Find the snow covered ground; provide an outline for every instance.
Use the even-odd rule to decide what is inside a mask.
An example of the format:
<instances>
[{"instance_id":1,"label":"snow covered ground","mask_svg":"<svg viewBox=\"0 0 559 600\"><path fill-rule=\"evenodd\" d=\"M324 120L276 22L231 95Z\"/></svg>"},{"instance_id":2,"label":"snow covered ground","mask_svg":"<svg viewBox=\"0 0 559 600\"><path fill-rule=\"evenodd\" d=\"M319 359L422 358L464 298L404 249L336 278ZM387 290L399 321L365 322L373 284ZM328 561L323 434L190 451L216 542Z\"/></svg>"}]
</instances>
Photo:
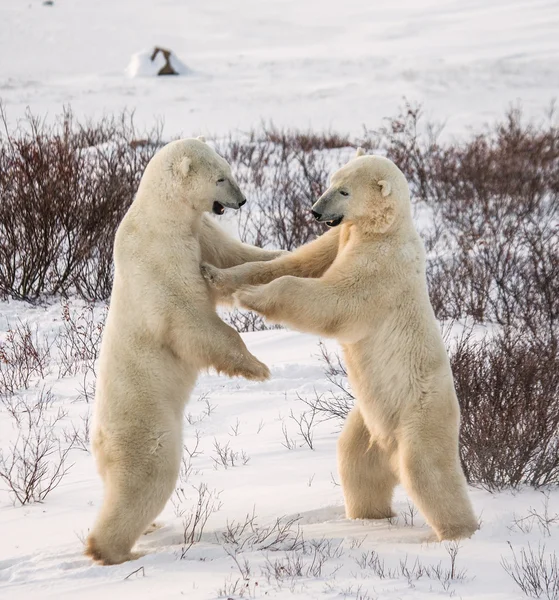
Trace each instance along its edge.
<instances>
[{"instance_id":1,"label":"snow covered ground","mask_svg":"<svg viewBox=\"0 0 559 600\"><path fill-rule=\"evenodd\" d=\"M69 104L82 117L118 112L124 106L135 110L139 122L152 125L154 116L165 118L167 134L224 134L238 128L244 130L270 119L281 126L331 128L359 135L364 124L376 128L384 117L394 114L403 97L423 103L429 116L447 123L447 132L457 133L491 120L519 100L529 115L541 117L559 90L559 4L554 0L394 0L385 3L348 0L342 3L325 0L214 0L206 2L191 0L56 0L48 7L40 0L10 1L0 1L0 94L12 120L20 117L28 106L37 114L58 114L63 104ZM188 77L128 78L126 68L135 53L149 51L156 45L170 48L193 72Z\"/></svg>"},{"instance_id":2,"label":"snow covered ground","mask_svg":"<svg viewBox=\"0 0 559 600\"><path fill-rule=\"evenodd\" d=\"M176 598L207 599L225 597L408 599L450 597L510 600L523 597L500 564L503 559L512 560L510 542L518 555L521 546L545 544L545 552L559 551L559 491L491 494L472 488L472 497L483 527L474 537L459 544L454 578L447 579L453 545L436 544L421 515L414 514L402 489L397 490L395 507L398 517L391 522L348 521L344 518L342 492L338 484L335 450L338 424L332 420L313 427L312 450L304 440L295 421L309 408L300 399L327 392L330 386L325 377L316 338L282 329L243 335L251 351L271 366L272 380L260 384L208 374L201 377L185 414L185 466L190 473L178 483L179 490L158 520L162 527L142 538L138 548L147 554L138 561L112 567L95 566L82 555L82 540L93 521L103 493L92 455L83 449L72 449L68 462L72 467L44 502L15 508L7 491L0 491L0 598L38 598ZM19 320L28 322L39 338L53 344L43 378L35 377L25 397L32 398L52 388L53 400L42 418L46 421L61 409L68 413L55 427L61 439L75 427L85 437L84 422L92 407L83 397L83 373L59 378L60 352L56 339L64 329L63 310L58 302L42 308L14 302L0 304L0 340ZM180 559L184 543L184 518L192 513L201 483L207 487L207 496L218 510L211 514L201 539ZM285 540L266 549L274 533L263 544L247 538L248 529L234 541L223 537L228 525L243 524L248 516L254 516L259 529L273 526L278 518L292 522ZM4 453L16 439L15 424L5 407L0 409L0 441ZM74 319L83 313L82 304L74 301L67 308ZM532 508L542 517L547 511L549 523L545 527L536 516L530 516ZM94 311L95 322L103 317L101 305ZM228 468L219 460L219 450L227 455ZM328 341L328 348L334 352L337 345Z\"/></svg>"}]
</instances>

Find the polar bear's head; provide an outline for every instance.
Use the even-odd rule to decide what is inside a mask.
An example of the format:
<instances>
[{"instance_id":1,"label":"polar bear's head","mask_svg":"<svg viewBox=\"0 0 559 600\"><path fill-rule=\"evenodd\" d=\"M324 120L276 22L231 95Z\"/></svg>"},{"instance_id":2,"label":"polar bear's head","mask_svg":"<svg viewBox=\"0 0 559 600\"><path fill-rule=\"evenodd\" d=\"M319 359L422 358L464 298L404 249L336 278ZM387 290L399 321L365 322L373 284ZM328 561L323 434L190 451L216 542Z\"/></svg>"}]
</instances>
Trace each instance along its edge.
<instances>
[{"instance_id":1,"label":"polar bear's head","mask_svg":"<svg viewBox=\"0 0 559 600\"><path fill-rule=\"evenodd\" d=\"M230 165L219 155L201 137L176 140L166 145L152 158L143 177L163 191L166 197L186 204L197 212L212 212L223 215L225 208L237 209L245 204L246 200L232 174Z\"/></svg>"},{"instance_id":2,"label":"polar bear's head","mask_svg":"<svg viewBox=\"0 0 559 600\"><path fill-rule=\"evenodd\" d=\"M356 156L332 176L330 186L313 206L312 211L315 218L331 227L337 226L342 222L360 222L376 233L385 233L410 214L409 188L404 175L392 161L380 156L366 155L362 149L358 149Z\"/></svg>"}]
</instances>

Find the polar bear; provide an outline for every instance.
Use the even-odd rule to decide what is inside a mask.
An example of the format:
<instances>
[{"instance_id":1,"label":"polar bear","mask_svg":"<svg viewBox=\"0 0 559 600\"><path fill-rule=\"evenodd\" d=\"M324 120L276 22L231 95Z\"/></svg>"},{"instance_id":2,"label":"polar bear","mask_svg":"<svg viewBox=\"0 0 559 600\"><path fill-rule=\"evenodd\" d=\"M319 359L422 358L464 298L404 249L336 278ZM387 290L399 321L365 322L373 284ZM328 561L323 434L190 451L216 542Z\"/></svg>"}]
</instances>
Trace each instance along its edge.
<instances>
[{"instance_id":1,"label":"polar bear","mask_svg":"<svg viewBox=\"0 0 559 600\"><path fill-rule=\"evenodd\" d=\"M184 139L167 144L149 162L134 200L117 231L114 250L115 274L109 311L101 347L95 404L93 449L104 484L105 493L99 516L87 541L86 554L105 565L119 563L134 557L131 550L134 543L163 508L175 486L182 454L183 409L200 371L209 367L226 374L260 381L269 377L269 369L249 352L238 333L219 318L215 310L215 295L200 274L200 260L225 268L249 261L267 261L283 253L247 246L227 235L207 213L223 214L225 207L238 208L246 203L227 162L200 139Z\"/></svg>"},{"instance_id":2,"label":"polar bear","mask_svg":"<svg viewBox=\"0 0 559 600\"><path fill-rule=\"evenodd\" d=\"M333 175L330 186L312 208L315 219L335 228L290 255L265 263L257 262L224 270L203 266L204 275L221 295L233 294L240 306L257 311L267 318L305 332L336 338L340 342L356 402L345 423L338 444L338 464L348 518L375 519L390 517L394 485L401 482L441 541L471 536L479 526L470 502L458 452L459 410L449 361L430 301L426 284L424 247L412 223L409 189L405 177L392 161L380 156L366 156L360 148L356 157Z\"/></svg>"}]
</instances>

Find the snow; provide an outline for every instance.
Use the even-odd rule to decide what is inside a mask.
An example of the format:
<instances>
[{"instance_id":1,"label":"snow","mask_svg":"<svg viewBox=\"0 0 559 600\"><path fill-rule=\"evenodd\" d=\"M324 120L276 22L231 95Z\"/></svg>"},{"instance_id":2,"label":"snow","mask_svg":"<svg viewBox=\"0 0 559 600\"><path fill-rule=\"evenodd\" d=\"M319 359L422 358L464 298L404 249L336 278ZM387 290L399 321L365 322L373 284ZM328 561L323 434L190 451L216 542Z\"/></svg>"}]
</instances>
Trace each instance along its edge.
<instances>
[{"instance_id":1,"label":"snow","mask_svg":"<svg viewBox=\"0 0 559 600\"><path fill-rule=\"evenodd\" d=\"M512 560L509 540L517 552L530 543L535 550L543 542L547 552L559 550L559 521L552 522L547 533L530 514L531 509L554 516L559 512L559 491L540 492L529 490L492 494L476 488L469 490L483 527L472 539L460 542L456 566L465 578L450 582L447 589L432 575L415 578L417 560L422 567L450 568L449 545L435 543L430 529L419 514L410 526L408 500L402 488L396 491L394 521L351 521L344 518L343 499L336 469L337 421L316 424L312 450L305 444L290 413L297 417L308 407L300 400L331 389L323 373L317 338L282 329L242 334L251 351L272 367L272 379L261 384L209 374L201 376L185 414L185 444L192 456L188 481L177 483L186 492L179 506L189 514L197 499L196 489L203 483L219 502L221 508L210 516L202 537L180 560L184 522L175 509L177 495L158 519L159 529L141 538L137 548L146 555L134 562L112 567L97 566L82 555L82 540L93 521L101 500L102 488L91 453L81 450L71 450L72 467L57 488L42 503L16 507L5 489L0 492L0 597L14 599L132 597L142 599L186 596L193 599L216 599L220 590L237 599L244 585L244 597L351 598L419 599L455 595L464 599L512 600L523 597L501 566L501 558ZM246 584L221 537L229 522L244 522L253 512L260 527L271 526L278 518L295 519L307 543L307 554L299 553L305 566L302 577L277 579L265 576L275 561L285 562L292 552L245 547L238 559L249 563L251 574ZM60 432L82 424L91 407L80 394L83 374L58 378L59 355L53 343L49 371L42 380L36 377L28 393L35 394L43 387L51 388L56 400L46 414L55 414L62 406L68 413L60 425ZM61 303L35 307L13 301L0 304L0 340L18 319L38 328L38 336L54 342L63 327ZM312 562L312 543L332 545L319 575L307 572ZM16 434L6 410L0 410L0 447L6 451ZM216 444L238 454L233 467L217 466ZM362 563L376 551L388 574L383 579ZM68 308L74 316L84 310L83 302L72 301ZM105 310L101 304L94 310L95 320L101 320ZM408 577L397 571L403 563L413 573ZM449 335L458 338L462 331L455 323ZM326 341L328 351L337 351L336 342ZM295 447L288 450L283 429ZM237 593L230 591L237 581Z\"/></svg>"},{"instance_id":2,"label":"snow","mask_svg":"<svg viewBox=\"0 0 559 600\"><path fill-rule=\"evenodd\" d=\"M67 104L83 119L134 108L138 125L152 126L156 117L165 118L165 135L222 135L272 120L279 126L338 130L359 136L364 125L373 128L395 112L402 99L423 103L427 116L445 122L447 134L462 134L500 116L512 104L521 103L529 117L541 118L559 89L559 4L554 0L396 0L386 3L346 0L343 4L316 0L244 0L201 2L190 0L55 0L51 7L38 0L11 2L0 2L0 96L12 124L28 110L51 119ZM133 598L139 600L187 597L193 600L222 597L414 599L455 597L480 600L519 600L525 597L500 565L522 547L545 545L545 552L559 551L559 523L556 518L546 531L531 513L559 514L559 490L544 494L529 489L495 494L471 488L471 495L482 525L472 540L461 541L456 564L465 577L449 582L448 588L430 572L417 579L417 559L425 567L449 569L451 546L435 543L420 514L410 527L408 499L401 488L396 491L394 521L346 521L336 467L337 422L321 422L314 428L314 450L305 445L294 420L307 408L300 399L330 390L319 357L318 338L279 329L242 335L251 351L272 367L272 380L260 384L209 374L201 376L185 415L185 446L192 452L200 435L181 506L188 513L197 498L196 488L205 483L221 508L210 516L202 537L181 560L183 519L171 502L159 518L160 528L142 538L138 548L147 554L140 560L113 567L98 567L82 555L82 543L99 507L102 491L92 455L84 449L70 451L71 469L44 502L14 507L10 494L0 485L0 598ZM242 522L253 512L260 527L272 526L277 518L295 519L307 543L302 577L288 577L286 564L294 553L248 546L236 557L249 563L251 573L246 582L222 538L229 522ZM83 427L91 408L83 394L84 373L59 378L57 346L53 345L49 372L17 397L31 397L51 387L55 399L46 416L51 419L61 407L67 414L56 427L59 434ZM40 335L53 342L63 326L60 303L32 306L17 302L0 302L0 341L18 320L36 325ZM150 77L145 55L155 45L170 49L191 69L186 77ZM7 410L0 405L0 449L6 453L18 434ZM312 573L312 541L331 544L321 574ZM216 444L238 453L235 467L216 467ZM359 565L375 551L386 566L385 577ZM446 326L449 346L466 324ZM418 226L428 226L429 213L417 206ZM269 576L270 568L278 560L281 577ZM80 311L82 304L72 299L70 309ZM484 336L487 329L476 325L476 335ZM102 319L103 306L96 307L95 318ZM406 577L402 563L412 572Z\"/></svg>"},{"instance_id":3,"label":"snow","mask_svg":"<svg viewBox=\"0 0 559 600\"><path fill-rule=\"evenodd\" d=\"M364 125L377 128L383 118L394 114L404 98L423 103L428 116L447 123L448 133L459 133L497 118L512 104L521 103L528 115L541 118L559 88L559 6L556 0L393 0L387 3L347 0L341 4L322 0L245 0L201 2L178 0L71 0L56 0L53 6L44 6L40 0L0 3L0 95L12 120L20 118L28 106L37 114L59 115L62 104L70 104L80 116L89 117L115 113L125 107L135 109L139 124L152 125L156 115L165 119L167 135L186 134L222 135L237 129L245 131L265 120L272 120L279 126L329 128L359 136ZM131 56L155 45L170 49L194 71L189 77L129 78L125 72Z\"/></svg>"}]
</instances>

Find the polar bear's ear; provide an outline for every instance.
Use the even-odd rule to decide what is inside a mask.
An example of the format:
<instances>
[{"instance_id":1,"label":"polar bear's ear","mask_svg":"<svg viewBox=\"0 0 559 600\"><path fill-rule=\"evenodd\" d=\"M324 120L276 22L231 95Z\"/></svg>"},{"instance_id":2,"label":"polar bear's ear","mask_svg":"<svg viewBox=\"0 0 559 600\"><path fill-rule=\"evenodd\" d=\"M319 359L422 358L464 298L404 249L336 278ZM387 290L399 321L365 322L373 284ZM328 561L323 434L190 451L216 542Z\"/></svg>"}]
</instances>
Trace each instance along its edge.
<instances>
[{"instance_id":1,"label":"polar bear's ear","mask_svg":"<svg viewBox=\"0 0 559 600\"><path fill-rule=\"evenodd\" d=\"M204 143L206 142L206 138L203 136L198 136L197 139L202 142Z\"/></svg>"},{"instance_id":2,"label":"polar bear's ear","mask_svg":"<svg viewBox=\"0 0 559 600\"><path fill-rule=\"evenodd\" d=\"M356 151L355 157L360 157L365 155L366 154L365 150L361 147L358 147Z\"/></svg>"},{"instance_id":3,"label":"polar bear's ear","mask_svg":"<svg viewBox=\"0 0 559 600\"><path fill-rule=\"evenodd\" d=\"M183 176L187 176L190 170L191 164L191 159L188 157L183 157L180 162L178 166L179 167L179 171Z\"/></svg>"},{"instance_id":4,"label":"polar bear's ear","mask_svg":"<svg viewBox=\"0 0 559 600\"><path fill-rule=\"evenodd\" d=\"M379 180L378 183L381 189L381 193L383 197L387 197L391 192L391 185L389 181L385 180Z\"/></svg>"}]
</instances>

